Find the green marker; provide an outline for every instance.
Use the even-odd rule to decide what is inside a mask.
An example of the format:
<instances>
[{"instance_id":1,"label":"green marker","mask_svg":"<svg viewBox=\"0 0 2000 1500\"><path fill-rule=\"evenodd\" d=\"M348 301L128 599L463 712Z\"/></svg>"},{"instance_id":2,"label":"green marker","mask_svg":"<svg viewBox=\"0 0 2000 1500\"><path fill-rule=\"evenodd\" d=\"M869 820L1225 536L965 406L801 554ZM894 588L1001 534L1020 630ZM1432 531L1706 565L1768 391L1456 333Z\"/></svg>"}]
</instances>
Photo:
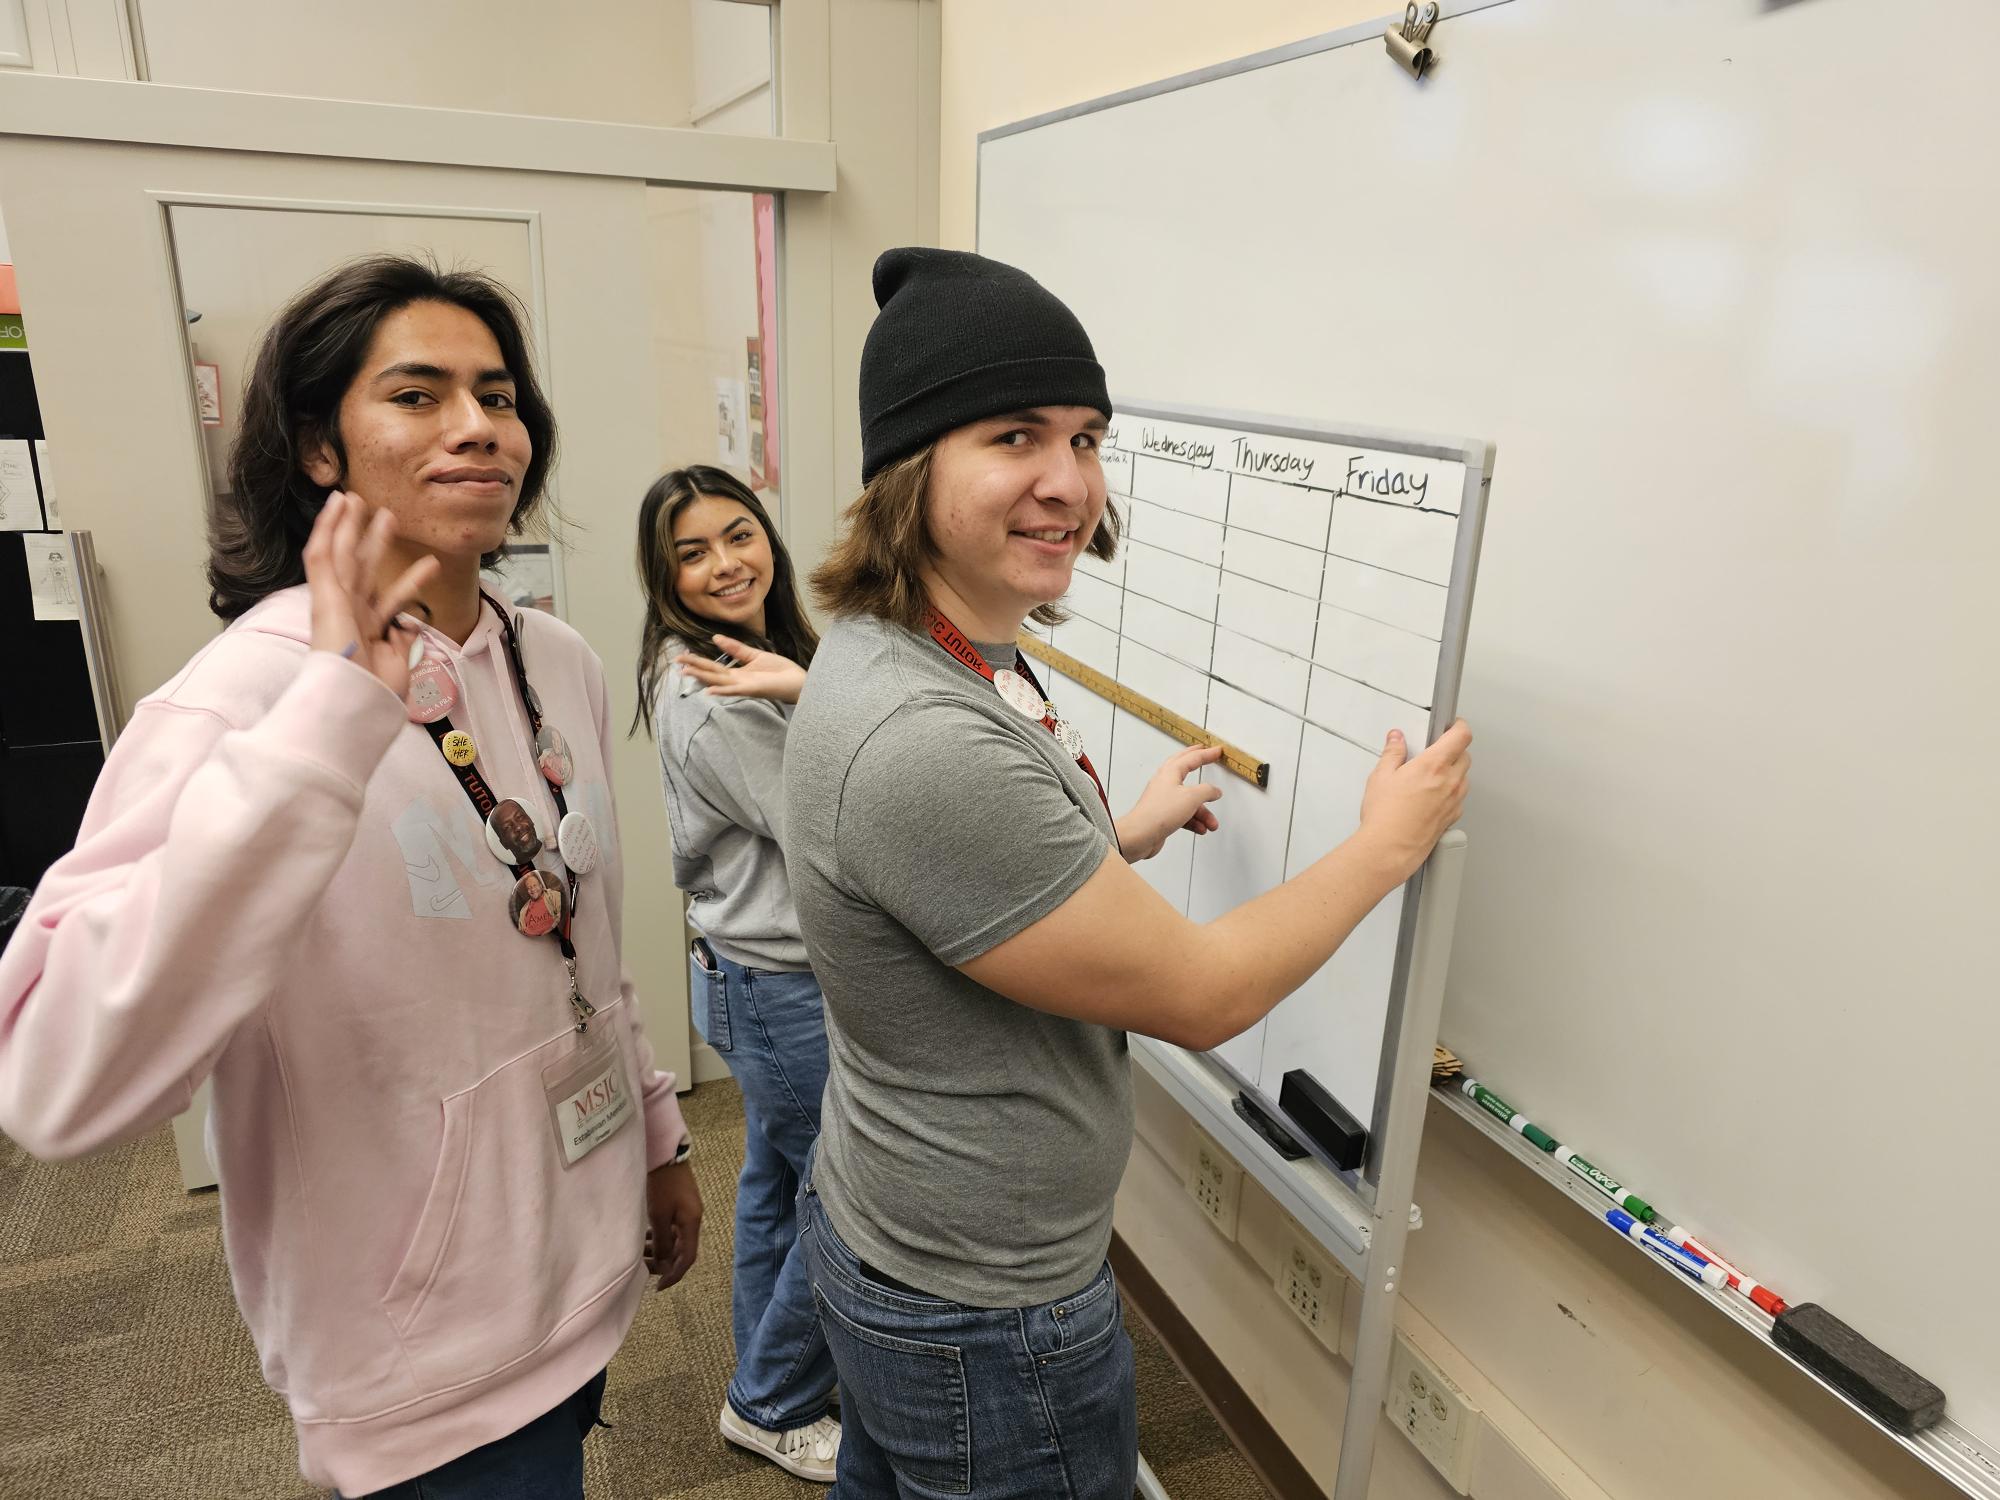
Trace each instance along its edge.
<instances>
[{"instance_id":1,"label":"green marker","mask_svg":"<svg viewBox=\"0 0 2000 1500\"><path fill-rule=\"evenodd\" d=\"M1512 1106L1471 1078L1466 1078L1461 1085L1462 1092L1482 1108L1545 1152L1557 1152L1559 1145L1557 1140L1513 1110Z\"/></svg>"},{"instance_id":2,"label":"green marker","mask_svg":"<svg viewBox=\"0 0 2000 1500\"><path fill-rule=\"evenodd\" d=\"M1642 1199L1627 1190L1569 1148L1563 1147L1555 1151L1556 1159L1576 1175L1641 1222L1650 1225L1657 1219L1656 1210Z\"/></svg>"}]
</instances>

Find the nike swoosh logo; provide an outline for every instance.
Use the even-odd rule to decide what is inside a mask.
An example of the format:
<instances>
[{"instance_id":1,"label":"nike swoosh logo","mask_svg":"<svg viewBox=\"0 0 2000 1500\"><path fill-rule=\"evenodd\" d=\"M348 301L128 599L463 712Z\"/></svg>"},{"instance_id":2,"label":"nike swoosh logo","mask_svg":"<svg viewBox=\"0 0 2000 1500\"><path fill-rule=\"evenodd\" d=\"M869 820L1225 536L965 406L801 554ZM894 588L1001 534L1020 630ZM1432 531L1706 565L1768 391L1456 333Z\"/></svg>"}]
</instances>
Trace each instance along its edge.
<instances>
[{"instance_id":1,"label":"nike swoosh logo","mask_svg":"<svg viewBox=\"0 0 2000 1500\"><path fill-rule=\"evenodd\" d=\"M411 864L406 861L406 869L413 878L429 883L436 883L442 878L442 871L436 858L433 856L426 859L422 865Z\"/></svg>"},{"instance_id":2,"label":"nike swoosh logo","mask_svg":"<svg viewBox=\"0 0 2000 1500\"><path fill-rule=\"evenodd\" d=\"M448 893L431 897L429 905L433 911L442 911L462 901L462 894L456 888Z\"/></svg>"}]
</instances>

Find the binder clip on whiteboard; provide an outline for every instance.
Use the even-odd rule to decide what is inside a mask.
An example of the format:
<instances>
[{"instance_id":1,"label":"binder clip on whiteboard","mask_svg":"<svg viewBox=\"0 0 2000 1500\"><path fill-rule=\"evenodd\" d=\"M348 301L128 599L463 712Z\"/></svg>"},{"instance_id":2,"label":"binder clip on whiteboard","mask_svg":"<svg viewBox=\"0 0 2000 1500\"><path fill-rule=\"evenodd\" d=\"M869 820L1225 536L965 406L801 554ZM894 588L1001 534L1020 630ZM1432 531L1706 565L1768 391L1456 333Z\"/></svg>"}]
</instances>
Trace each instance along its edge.
<instances>
[{"instance_id":1,"label":"binder clip on whiteboard","mask_svg":"<svg viewBox=\"0 0 2000 1500\"><path fill-rule=\"evenodd\" d=\"M1416 3L1407 3L1404 19L1399 27L1393 24L1385 31L1385 42L1389 53L1413 78L1422 79L1434 61L1434 54L1428 42L1429 35L1439 16L1439 5L1433 0L1420 10Z\"/></svg>"}]
</instances>

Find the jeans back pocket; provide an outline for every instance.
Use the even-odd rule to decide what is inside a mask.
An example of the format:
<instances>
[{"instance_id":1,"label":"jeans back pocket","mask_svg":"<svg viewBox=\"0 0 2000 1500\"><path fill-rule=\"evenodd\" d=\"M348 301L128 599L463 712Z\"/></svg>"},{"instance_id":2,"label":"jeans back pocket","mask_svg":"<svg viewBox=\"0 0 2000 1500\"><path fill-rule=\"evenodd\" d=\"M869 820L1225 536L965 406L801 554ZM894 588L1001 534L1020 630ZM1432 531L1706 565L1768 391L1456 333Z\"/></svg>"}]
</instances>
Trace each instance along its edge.
<instances>
[{"instance_id":1,"label":"jeans back pocket","mask_svg":"<svg viewBox=\"0 0 2000 1500\"><path fill-rule=\"evenodd\" d=\"M866 1433L886 1452L897 1474L936 1493L953 1496L972 1493L968 1390L962 1351L955 1345L930 1341L862 1324L831 1302L818 1284L811 1290L842 1385L865 1410ZM921 1319L883 1313L880 1320L920 1333Z\"/></svg>"}]
</instances>

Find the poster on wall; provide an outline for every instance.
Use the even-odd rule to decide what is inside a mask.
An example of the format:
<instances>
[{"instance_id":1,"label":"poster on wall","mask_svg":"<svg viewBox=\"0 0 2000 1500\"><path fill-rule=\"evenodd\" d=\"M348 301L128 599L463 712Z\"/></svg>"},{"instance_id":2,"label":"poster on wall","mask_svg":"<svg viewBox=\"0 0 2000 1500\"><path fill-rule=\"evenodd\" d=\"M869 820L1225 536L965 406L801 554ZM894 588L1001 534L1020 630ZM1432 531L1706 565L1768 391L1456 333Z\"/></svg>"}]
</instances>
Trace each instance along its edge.
<instances>
[{"instance_id":1,"label":"poster on wall","mask_svg":"<svg viewBox=\"0 0 2000 1500\"><path fill-rule=\"evenodd\" d=\"M545 543L510 543L497 563L481 572L482 585L517 608L534 608L552 614L559 614L556 601L555 560L550 545Z\"/></svg>"},{"instance_id":2,"label":"poster on wall","mask_svg":"<svg viewBox=\"0 0 2000 1500\"><path fill-rule=\"evenodd\" d=\"M221 427L223 423L219 366L212 362L196 361L193 365L200 423L205 427Z\"/></svg>"},{"instance_id":3,"label":"poster on wall","mask_svg":"<svg viewBox=\"0 0 2000 1500\"><path fill-rule=\"evenodd\" d=\"M716 407L717 463L724 467L748 468L749 452L745 383L733 377L714 377Z\"/></svg>"}]
</instances>

